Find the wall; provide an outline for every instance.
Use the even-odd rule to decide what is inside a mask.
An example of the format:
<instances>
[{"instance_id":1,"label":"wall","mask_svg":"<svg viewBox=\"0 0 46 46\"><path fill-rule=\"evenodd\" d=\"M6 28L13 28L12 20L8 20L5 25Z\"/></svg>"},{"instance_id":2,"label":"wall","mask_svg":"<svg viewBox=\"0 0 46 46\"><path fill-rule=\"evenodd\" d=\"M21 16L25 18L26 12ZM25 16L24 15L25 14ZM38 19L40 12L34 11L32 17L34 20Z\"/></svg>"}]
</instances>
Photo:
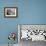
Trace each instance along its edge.
<instances>
[{"instance_id":1,"label":"wall","mask_svg":"<svg viewBox=\"0 0 46 46\"><path fill-rule=\"evenodd\" d=\"M0 44L7 44L8 42L7 35L8 37L9 32L17 32L18 31L17 28L17 24L46 24L46 0L1 0L0 3ZM18 18L4 18L4 7L16 7L17 5L18 9ZM16 42L17 42L17 41L16 40Z\"/></svg>"}]
</instances>

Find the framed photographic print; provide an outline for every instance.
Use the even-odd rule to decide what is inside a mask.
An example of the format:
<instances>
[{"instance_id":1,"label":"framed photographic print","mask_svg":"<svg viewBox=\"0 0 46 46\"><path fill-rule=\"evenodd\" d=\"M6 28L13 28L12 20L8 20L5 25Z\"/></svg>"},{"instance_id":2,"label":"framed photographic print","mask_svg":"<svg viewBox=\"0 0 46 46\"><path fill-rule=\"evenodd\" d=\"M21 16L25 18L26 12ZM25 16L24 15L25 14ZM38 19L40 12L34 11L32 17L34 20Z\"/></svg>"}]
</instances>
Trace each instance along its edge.
<instances>
[{"instance_id":1,"label":"framed photographic print","mask_svg":"<svg viewBox=\"0 0 46 46\"><path fill-rule=\"evenodd\" d=\"M16 7L5 7L4 10L4 17L12 18L16 18L18 15L18 8Z\"/></svg>"},{"instance_id":2,"label":"framed photographic print","mask_svg":"<svg viewBox=\"0 0 46 46\"><path fill-rule=\"evenodd\" d=\"M25 40L38 41L46 41L46 24L19 24L18 27L18 40L19 42L23 40L24 41Z\"/></svg>"}]
</instances>

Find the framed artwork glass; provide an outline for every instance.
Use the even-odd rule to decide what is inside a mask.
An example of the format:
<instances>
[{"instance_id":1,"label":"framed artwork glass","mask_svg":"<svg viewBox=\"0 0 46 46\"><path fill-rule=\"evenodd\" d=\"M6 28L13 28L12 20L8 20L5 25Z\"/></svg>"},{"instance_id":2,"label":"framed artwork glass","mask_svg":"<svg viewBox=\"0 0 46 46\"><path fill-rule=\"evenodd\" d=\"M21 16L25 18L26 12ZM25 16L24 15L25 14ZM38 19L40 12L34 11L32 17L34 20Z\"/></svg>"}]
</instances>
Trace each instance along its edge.
<instances>
[{"instance_id":1,"label":"framed artwork glass","mask_svg":"<svg viewBox=\"0 0 46 46\"><path fill-rule=\"evenodd\" d=\"M4 17L12 18L16 18L18 15L18 8L16 7L5 7L4 10Z\"/></svg>"},{"instance_id":2,"label":"framed artwork glass","mask_svg":"<svg viewBox=\"0 0 46 46\"><path fill-rule=\"evenodd\" d=\"M20 40L19 41L23 40L27 40L36 41L46 41L46 25L44 24L39 25L41 24L19 24L18 27L18 33L19 35L18 36Z\"/></svg>"}]
</instances>

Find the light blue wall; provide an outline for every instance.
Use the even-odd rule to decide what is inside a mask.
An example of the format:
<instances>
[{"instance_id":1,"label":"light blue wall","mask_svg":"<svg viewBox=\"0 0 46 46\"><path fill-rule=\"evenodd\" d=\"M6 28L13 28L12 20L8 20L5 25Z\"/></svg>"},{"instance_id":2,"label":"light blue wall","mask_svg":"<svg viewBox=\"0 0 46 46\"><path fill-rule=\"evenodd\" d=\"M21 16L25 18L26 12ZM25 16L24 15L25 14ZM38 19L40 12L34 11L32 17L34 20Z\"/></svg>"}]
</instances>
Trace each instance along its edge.
<instances>
[{"instance_id":1,"label":"light blue wall","mask_svg":"<svg viewBox=\"0 0 46 46\"><path fill-rule=\"evenodd\" d=\"M3 43L8 43L8 41L7 37L10 31L11 32L17 32L18 31L17 28L17 24L46 24L46 0L0 0L0 44ZM4 7L18 7L18 18L4 18ZM16 42L17 42L17 41L16 40Z\"/></svg>"}]
</instances>

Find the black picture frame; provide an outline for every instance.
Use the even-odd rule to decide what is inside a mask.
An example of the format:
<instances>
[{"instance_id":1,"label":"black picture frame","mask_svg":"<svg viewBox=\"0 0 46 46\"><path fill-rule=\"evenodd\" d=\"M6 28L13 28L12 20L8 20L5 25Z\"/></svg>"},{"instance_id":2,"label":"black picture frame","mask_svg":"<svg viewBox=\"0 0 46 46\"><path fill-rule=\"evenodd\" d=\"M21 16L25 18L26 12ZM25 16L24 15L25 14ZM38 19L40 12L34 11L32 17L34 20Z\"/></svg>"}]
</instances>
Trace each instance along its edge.
<instances>
[{"instance_id":1,"label":"black picture frame","mask_svg":"<svg viewBox=\"0 0 46 46\"><path fill-rule=\"evenodd\" d=\"M18 7L4 7L4 16L5 18L17 18L18 17ZM7 14L7 12L10 12L8 10L14 10L14 14L11 13L11 14ZM11 15L12 14L12 15Z\"/></svg>"}]
</instances>

